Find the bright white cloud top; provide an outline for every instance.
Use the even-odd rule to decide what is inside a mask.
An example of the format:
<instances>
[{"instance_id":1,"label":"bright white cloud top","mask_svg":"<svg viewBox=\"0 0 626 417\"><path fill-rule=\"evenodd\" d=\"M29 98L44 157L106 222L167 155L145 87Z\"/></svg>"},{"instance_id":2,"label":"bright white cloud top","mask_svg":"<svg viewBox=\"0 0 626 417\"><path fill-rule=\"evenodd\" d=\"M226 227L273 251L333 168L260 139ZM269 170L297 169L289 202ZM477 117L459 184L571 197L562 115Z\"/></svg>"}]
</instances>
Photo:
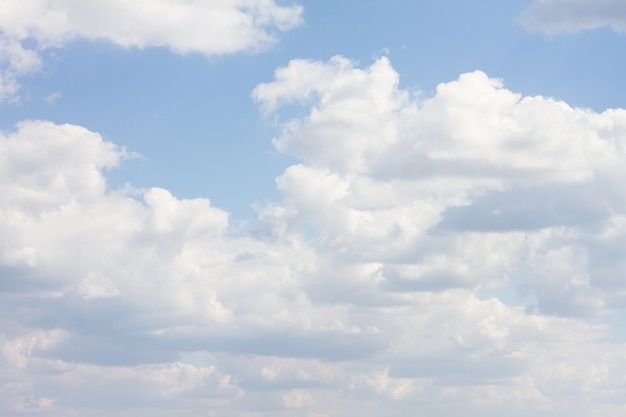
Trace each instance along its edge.
<instances>
[{"instance_id":1,"label":"bright white cloud top","mask_svg":"<svg viewBox=\"0 0 626 417\"><path fill-rule=\"evenodd\" d=\"M114 1L100 0L82 1L66 0L56 1L38 0L25 2L18 0L8 0L3 2L0 14L0 60L8 61L4 74L0 74L0 100L12 97L18 89L16 77L29 72L39 65L37 50L62 47L68 43L80 39L111 42L126 48L164 47L179 53L199 53L210 55L260 50L277 41L274 31L289 31L301 23L302 6L279 6L272 0L198 0L186 1L166 0ZM36 42L36 49L30 49L23 46L24 41Z\"/></svg>"},{"instance_id":2,"label":"bright white cloud top","mask_svg":"<svg viewBox=\"0 0 626 417\"><path fill-rule=\"evenodd\" d=\"M626 296L624 249L626 245L626 109L582 109L553 98L520 94L482 71L465 72L427 94L403 86L392 58L382 57L365 64L339 54L322 60L296 58L284 62L266 79L260 79L250 94L262 117L276 127L275 149L293 159L275 181L281 198L256 203L259 217L245 224L205 197L183 198L162 187L111 186L108 176L132 162L136 151L87 126L26 118L0 131L0 413L4 416L252 416L348 417L358 416L622 416L626 410L626 347L620 333ZM163 7L194 7L194 2L163 2ZM275 10L274 2L256 2L254 7ZM55 89L59 104L66 97Z\"/></svg>"}]
</instances>

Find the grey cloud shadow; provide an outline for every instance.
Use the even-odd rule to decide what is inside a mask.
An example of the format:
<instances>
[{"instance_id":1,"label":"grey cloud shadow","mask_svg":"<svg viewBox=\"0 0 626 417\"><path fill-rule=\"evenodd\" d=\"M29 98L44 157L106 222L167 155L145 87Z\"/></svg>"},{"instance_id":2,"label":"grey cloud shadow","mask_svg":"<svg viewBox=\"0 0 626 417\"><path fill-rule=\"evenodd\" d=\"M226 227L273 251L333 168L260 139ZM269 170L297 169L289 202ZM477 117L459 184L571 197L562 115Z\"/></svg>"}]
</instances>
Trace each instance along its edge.
<instances>
[{"instance_id":1,"label":"grey cloud shadow","mask_svg":"<svg viewBox=\"0 0 626 417\"><path fill-rule=\"evenodd\" d=\"M53 291L58 288L58 284L37 269L25 266L16 266L0 265L0 293L11 294L11 293L28 294L42 293L48 291Z\"/></svg>"},{"instance_id":2,"label":"grey cloud shadow","mask_svg":"<svg viewBox=\"0 0 626 417\"><path fill-rule=\"evenodd\" d=\"M483 231L498 231L535 230L548 227L561 226L595 226L609 217L611 213L609 205L592 183L583 184L548 185L529 188L515 187L508 191L496 192L475 199L470 205L450 207L443 214L443 218L438 225L433 228L430 232Z\"/></svg>"},{"instance_id":3,"label":"grey cloud shadow","mask_svg":"<svg viewBox=\"0 0 626 417\"><path fill-rule=\"evenodd\" d=\"M462 289L469 289L475 287L477 283L469 280L465 277L460 276L449 271L441 271L425 274L417 279L411 279L401 276L393 265L388 265L383 268L383 275L386 279L378 285L382 291L397 292L435 292L442 291L453 288Z\"/></svg>"},{"instance_id":4,"label":"grey cloud shadow","mask_svg":"<svg viewBox=\"0 0 626 417\"><path fill-rule=\"evenodd\" d=\"M194 351L225 352L237 355L251 355L302 358L314 358L326 361L356 360L372 356L381 351L385 345L384 341L374 335L344 333L331 330L266 330L243 326L234 327L227 325L207 323L176 311L139 310L130 306L122 299L116 297L86 300L78 296L68 296L44 299L30 296L4 294L0 299L4 303L0 310L3 316L14 316L14 333L37 329L62 329L70 334L69 339L47 350L32 352L36 356L61 360L72 363L86 363L105 366L131 366L149 363L177 362L181 353ZM165 333L160 334L154 330L165 329Z\"/></svg>"},{"instance_id":5,"label":"grey cloud shadow","mask_svg":"<svg viewBox=\"0 0 626 417\"><path fill-rule=\"evenodd\" d=\"M496 353L489 354L481 358L472 357L468 354L458 353L452 353L446 357L440 355L410 360L406 360L401 363L392 364L390 371L390 376L401 378L432 378L440 385L471 385L479 383L492 383L503 378L512 377L522 373L527 369L525 364L521 359L508 358Z\"/></svg>"},{"instance_id":6,"label":"grey cloud shadow","mask_svg":"<svg viewBox=\"0 0 626 417\"><path fill-rule=\"evenodd\" d=\"M69 339L47 350L32 352L36 356L62 360L72 363L80 362L106 366L133 365L144 363L170 362L176 360L178 353L170 350L165 346L155 342L155 337L149 333L153 320L145 318L119 298L107 298L86 300L76 296L68 296L49 298L43 298L39 296L14 294L2 294L1 300L3 305L0 309L3 316L12 317L14 335L37 329L60 329L69 333Z\"/></svg>"},{"instance_id":7,"label":"grey cloud shadow","mask_svg":"<svg viewBox=\"0 0 626 417\"><path fill-rule=\"evenodd\" d=\"M364 334L352 334L321 330L305 331L264 331L256 329L217 329L213 332L207 328L205 334L185 335L171 335L164 338L167 342L177 345L183 344L187 351L200 350L211 352L219 352L237 355L272 356L288 358L312 358L329 362L351 360L359 360L376 355L386 347L386 342L376 335Z\"/></svg>"}]
</instances>

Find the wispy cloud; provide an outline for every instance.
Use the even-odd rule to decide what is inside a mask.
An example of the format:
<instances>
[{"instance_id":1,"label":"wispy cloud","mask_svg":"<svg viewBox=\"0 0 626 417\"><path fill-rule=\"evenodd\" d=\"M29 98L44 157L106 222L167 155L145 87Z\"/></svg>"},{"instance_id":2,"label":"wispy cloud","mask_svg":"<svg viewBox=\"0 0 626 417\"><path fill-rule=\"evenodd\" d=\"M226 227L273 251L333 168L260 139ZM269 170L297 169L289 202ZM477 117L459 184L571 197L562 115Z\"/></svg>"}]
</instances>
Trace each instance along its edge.
<instances>
[{"instance_id":1,"label":"wispy cloud","mask_svg":"<svg viewBox=\"0 0 626 417\"><path fill-rule=\"evenodd\" d=\"M45 97L44 96L44 101L50 105L54 105L62 96L61 92L59 92L57 91L50 94Z\"/></svg>"},{"instance_id":2,"label":"wispy cloud","mask_svg":"<svg viewBox=\"0 0 626 417\"><path fill-rule=\"evenodd\" d=\"M582 30L589 30L604 27L610 27L614 30L621 33L626 32L626 3L620 0L536 0L520 15L519 20L523 26L532 31L537 31L552 34L563 32L574 32Z\"/></svg>"}]
</instances>

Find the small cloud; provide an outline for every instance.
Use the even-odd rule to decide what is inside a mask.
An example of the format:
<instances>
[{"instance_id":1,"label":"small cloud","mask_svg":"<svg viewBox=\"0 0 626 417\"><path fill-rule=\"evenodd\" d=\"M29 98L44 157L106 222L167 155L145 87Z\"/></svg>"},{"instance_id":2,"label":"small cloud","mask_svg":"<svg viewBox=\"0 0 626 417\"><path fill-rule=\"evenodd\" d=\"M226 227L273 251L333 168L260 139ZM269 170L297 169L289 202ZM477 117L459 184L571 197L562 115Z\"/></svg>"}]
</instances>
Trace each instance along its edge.
<instances>
[{"instance_id":1,"label":"small cloud","mask_svg":"<svg viewBox=\"0 0 626 417\"><path fill-rule=\"evenodd\" d=\"M373 54L372 53L372 58L373 60L377 60L383 57L388 57L391 55L391 51L390 48L386 47L383 47Z\"/></svg>"},{"instance_id":2,"label":"small cloud","mask_svg":"<svg viewBox=\"0 0 626 417\"><path fill-rule=\"evenodd\" d=\"M579 0L537 0L518 16L519 21L527 30L549 34L568 32L576 32L582 30L591 30L608 26L617 32L626 33L626 4L621 0L601 0L597 1Z\"/></svg>"},{"instance_id":3,"label":"small cloud","mask_svg":"<svg viewBox=\"0 0 626 417\"><path fill-rule=\"evenodd\" d=\"M57 91L50 94L45 97L44 100L47 104L52 105L56 104L56 103L62 96L62 94L61 93Z\"/></svg>"}]
</instances>

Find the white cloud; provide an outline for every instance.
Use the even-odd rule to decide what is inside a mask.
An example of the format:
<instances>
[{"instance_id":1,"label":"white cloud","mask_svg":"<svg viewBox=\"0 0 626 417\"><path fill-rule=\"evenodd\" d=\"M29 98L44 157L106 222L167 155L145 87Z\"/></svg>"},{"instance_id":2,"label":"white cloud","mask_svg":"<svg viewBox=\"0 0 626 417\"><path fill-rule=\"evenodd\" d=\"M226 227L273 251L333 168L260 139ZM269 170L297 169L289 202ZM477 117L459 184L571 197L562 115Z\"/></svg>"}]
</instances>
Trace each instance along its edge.
<instances>
[{"instance_id":1,"label":"white cloud","mask_svg":"<svg viewBox=\"0 0 626 417\"><path fill-rule=\"evenodd\" d=\"M625 358L621 344L603 342L613 329L601 324L601 313L623 308L626 289L617 274L624 266L619 250L626 238L623 189L625 113L622 109L596 113L543 97L522 97L480 72L465 74L456 81L440 85L434 98L417 98L398 87L398 75L385 57L364 69L340 56L328 62L296 61L277 72L277 80L257 87L254 96L269 114L277 111L280 130L276 146L301 158L277 180L284 199L260 208L259 226L250 234L230 224L228 213L204 198L179 199L162 188L108 190L104 170L115 168L128 153L83 127L28 120L0 136L0 413L18 416L27 411L48 415L194 416L200 412L235 417L253 414L309 416L402 416L419 409L424 414L542 416L561 414L586 417L599 410L609 415L623 411ZM480 299L482 290L514 293L516 287L529 296L512 305L509 297ZM291 102L304 107L305 116L281 121L281 108ZM311 68L320 78L301 77Z\"/></svg>"},{"instance_id":2,"label":"white cloud","mask_svg":"<svg viewBox=\"0 0 626 417\"><path fill-rule=\"evenodd\" d=\"M44 101L50 105L54 105L62 96L62 93L61 93L57 91L50 94L45 97L44 96Z\"/></svg>"},{"instance_id":3,"label":"white cloud","mask_svg":"<svg viewBox=\"0 0 626 417\"><path fill-rule=\"evenodd\" d=\"M19 84L17 79L21 76L37 70L41 64L41 60L37 52L24 48L18 40L3 35L0 27L0 102L11 99L15 100L17 91L19 90Z\"/></svg>"},{"instance_id":4,"label":"white cloud","mask_svg":"<svg viewBox=\"0 0 626 417\"><path fill-rule=\"evenodd\" d=\"M530 30L543 32L549 34L595 29L601 27L607 26L618 32L626 32L626 6L622 0L536 0L520 15L519 19L523 26Z\"/></svg>"},{"instance_id":5,"label":"white cloud","mask_svg":"<svg viewBox=\"0 0 626 417\"><path fill-rule=\"evenodd\" d=\"M20 40L33 39L42 47L58 47L75 39L105 40L124 47L147 47L164 46L180 53L195 52L209 54L229 53L260 48L276 40L271 30L287 30L299 25L302 8L298 6L282 7L271 0L205 1L145 0L129 3L123 0L107 1L78 1L66 0L51 2L38 0L26 3L15 0L5 2L0 15L0 27L5 37Z\"/></svg>"},{"instance_id":6,"label":"white cloud","mask_svg":"<svg viewBox=\"0 0 626 417\"><path fill-rule=\"evenodd\" d=\"M545 97L523 97L504 88L502 81L491 79L481 72L462 74L457 81L438 85L435 97L419 99L398 88L398 75L385 57L363 70L343 57L335 57L327 63L297 60L276 71L276 80L256 87L253 96L267 112L292 103L303 103L311 109L307 116L281 121L281 134L273 141L279 150L298 156L304 164L291 167L278 179L278 187L286 197L281 204L271 206L261 215L295 229L309 224L320 234L320 241L333 248L338 257L386 264L381 270L384 281L395 289L491 286L513 277L521 281L521 288L539 298L539 306L547 311L573 314L602 311L613 297L615 281L608 285L605 270L615 271L608 265L600 267L606 232L626 208L618 190L625 160L626 111L619 109L596 113ZM306 73L323 74L317 80L301 76ZM539 251L528 243L542 241ZM541 236L563 236L545 241ZM611 261L617 268L622 263L616 259Z\"/></svg>"},{"instance_id":7,"label":"white cloud","mask_svg":"<svg viewBox=\"0 0 626 417\"><path fill-rule=\"evenodd\" d=\"M17 80L20 76L37 68L41 60L38 52L45 49L61 47L76 39L103 40L127 48L165 47L177 53L198 53L209 55L261 50L277 41L276 32L291 30L301 23L302 6L281 6L270 0L195 0L189 1L173 0L109 1L95 0L81 1L69 0L53 1L37 0L26 2L15 0L6 0L0 10L0 101L14 98L19 86ZM36 43L35 49L24 48L25 42Z\"/></svg>"}]
</instances>

